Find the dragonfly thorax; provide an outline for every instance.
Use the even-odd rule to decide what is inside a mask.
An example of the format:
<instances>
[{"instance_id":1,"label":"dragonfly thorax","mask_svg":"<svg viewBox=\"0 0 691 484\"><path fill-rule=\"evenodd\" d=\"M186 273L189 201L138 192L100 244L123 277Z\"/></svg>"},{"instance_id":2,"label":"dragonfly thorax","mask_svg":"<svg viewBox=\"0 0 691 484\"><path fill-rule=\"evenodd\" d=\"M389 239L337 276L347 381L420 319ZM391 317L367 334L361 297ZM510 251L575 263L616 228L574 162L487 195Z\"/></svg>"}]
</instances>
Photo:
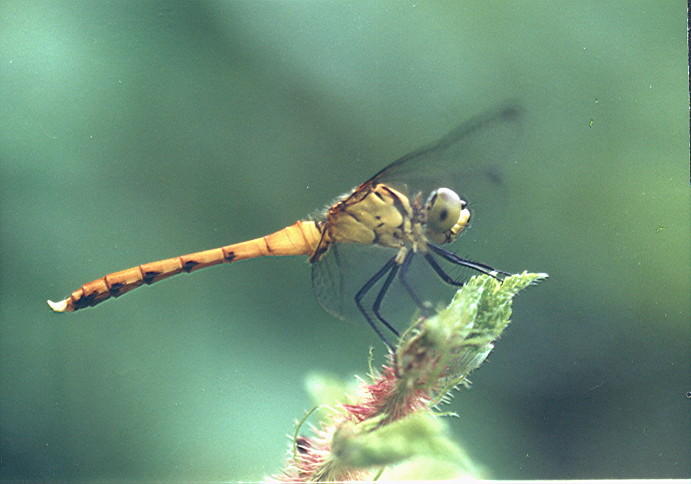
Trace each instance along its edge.
<instances>
[{"instance_id":1,"label":"dragonfly thorax","mask_svg":"<svg viewBox=\"0 0 691 484\"><path fill-rule=\"evenodd\" d=\"M356 243L370 245L377 245L394 248L400 248L414 243L413 228L413 209L407 197L393 188L383 184L364 184L356 189L350 196L331 207L327 214L325 239L329 243Z\"/></svg>"},{"instance_id":2,"label":"dragonfly thorax","mask_svg":"<svg viewBox=\"0 0 691 484\"><path fill-rule=\"evenodd\" d=\"M393 248L411 247L413 251L426 252L427 243L442 244L452 242L467 225L470 217L466 202L453 191L447 188L440 188L432 192L424 204L420 203L420 194L414 196L412 200L401 192L385 184L364 184L356 189L350 196L332 206L327 213L322 251L317 250L316 260L331 243L352 243L378 245Z\"/></svg>"},{"instance_id":3,"label":"dragonfly thorax","mask_svg":"<svg viewBox=\"0 0 691 484\"><path fill-rule=\"evenodd\" d=\"M429 241L439 244L446 244L454 241L460 233L468 224L470 217L470 212L467 208L467 202L461 199L456 192L447 188L439 188L431 193L425 206L425 234Z\"/></svg>"}]
</instances>

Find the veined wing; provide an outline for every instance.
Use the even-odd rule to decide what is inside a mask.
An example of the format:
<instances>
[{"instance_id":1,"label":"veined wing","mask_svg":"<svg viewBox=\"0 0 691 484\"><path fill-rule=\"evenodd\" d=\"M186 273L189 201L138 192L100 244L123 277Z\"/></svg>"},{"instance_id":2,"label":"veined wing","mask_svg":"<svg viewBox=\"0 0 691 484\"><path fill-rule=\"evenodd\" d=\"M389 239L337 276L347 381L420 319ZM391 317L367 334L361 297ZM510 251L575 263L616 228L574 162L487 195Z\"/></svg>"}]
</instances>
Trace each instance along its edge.
<instances>
[{"instance_id":1,"label":"veined wing","mask_svg":"<svg viewBox=\"0 0 691 484\"><path fill-rule=\"evenodd\" d=\"M405 155L381 170L363 185L383 183L396 189L409 196L415 196L419 193L425 199L432 190L441 187L449 188L455 191L473 207L482 207L488 209L497 198L497 187L500 183L502 168L510 158L518 138L521 114L521 109L514 105L507 105L471 119L457 127L436 142ZM358 319L358 313L352 297L367 281L396 252L390 249L356 244L334 244L325 255L313 265L313 289L320 304L329 312L343 319ZM485 225L493 221L483 218Z\"/></svg>"},{"instance_id":2,"label":"veined wing","mask_svg":"<svg viewBox=\"0 0 691 484\"><path fill-rule=\"evenodd\" d=\"M312 265L312 281L314 293L321 306L331 314L342 320L366 322L354 301L355 295L387 261L396 255L396 249L371 245L351 244L334 244L321 259ZM435 306L439 303L448 302L457 288L443 283L421 256L416 256L408 270L407 280L410 286L423 302L428 302ZM418 309L419 309L397 277L389 288L383 302L383 314L402 331ZM464 280L476 273L469 269L440 262L454 279ZM380 282L366 297L363 304L368 311L382 286Z\"/></svg>"},{"instance_id":3,"label":"veined wing","mask_svg":"<svg viewBox=\"0 0 691 484\"><path fill-rule=\"evenodd\" d=\"M383 266L387 260L396 254L396 250L372 245L348 244L333 244L322 258L312 265L312 284L314 293L319 303L326 311L340 319L347 320L354 320L361 319L361 315L354 302L354 297L357 291L362 287L378 268Z\"/></svg>"},{"instance_id":4,"label":"veined wing","mask_svg":"<svg viewBox=\"0 0 691 484\"><path fill-rule=\"evenodd\" d=\"M441 186L454 190L472 203L472 183L483 177L496 182L501 176L501 170L511 156L518 139L522 115L522 110L518 105L510 104L474 117L466 121L452 130L439 140L405 155L382 169L368 181L376 183L385 183L411 196L420 190L424 195Z\"/></svg>"}]
</instances>

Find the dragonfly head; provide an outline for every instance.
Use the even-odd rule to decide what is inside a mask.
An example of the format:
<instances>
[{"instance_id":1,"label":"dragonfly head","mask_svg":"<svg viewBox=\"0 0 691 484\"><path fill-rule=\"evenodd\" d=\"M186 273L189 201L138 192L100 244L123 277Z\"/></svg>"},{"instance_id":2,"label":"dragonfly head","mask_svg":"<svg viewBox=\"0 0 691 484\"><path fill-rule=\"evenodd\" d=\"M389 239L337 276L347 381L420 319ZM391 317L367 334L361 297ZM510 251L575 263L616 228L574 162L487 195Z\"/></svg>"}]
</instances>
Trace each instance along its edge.
<instances>
[{"instance_id":1,"label":"dragonfly head","mask_svg":"<svg viewBox=\"0 0 691 484\"><path fill-rule=\"evenodd\" d=\"M452 243L468 223L470 218L470 212L467 208L467 202L459 197L454 191L447 188L439 188L432 192L426 204L426 211L425 232L427 237L432 243L441 244Z\"/></svg>"}]
</instances>

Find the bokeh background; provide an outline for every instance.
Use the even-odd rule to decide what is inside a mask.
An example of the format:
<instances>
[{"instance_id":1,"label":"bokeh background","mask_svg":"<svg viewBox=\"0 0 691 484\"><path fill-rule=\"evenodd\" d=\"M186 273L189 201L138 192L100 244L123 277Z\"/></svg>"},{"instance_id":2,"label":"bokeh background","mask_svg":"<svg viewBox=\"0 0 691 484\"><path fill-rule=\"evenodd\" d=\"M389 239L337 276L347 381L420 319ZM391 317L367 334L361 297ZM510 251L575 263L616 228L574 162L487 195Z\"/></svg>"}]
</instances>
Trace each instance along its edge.
<instances>
[{"instance_id":1,"label":"bokeh background","mask_svg":"<svg viewBox=\"0 0 691 484\"><path fill-rule=\"evenodd\" d=\"M456 245L461 254L513 271L545 271L552 278L518 297L512 323L487 363L473 375L474 387L459 394L448 408L461 415L447 423L456 437L495 479L677 477L691 475L690 389L689 166L686 40L686 5L683 1L591 2L549 1L505 2L54 1L0 2L0 477L9 478L250 480L280 471L296 419L312 406L303 383L311 371L330 372L347 380L367 372L368 347L384 350L368 327L343 324L322 311L311 292L309 264L302 258L265 259L210 269L137 291L115 302L71 315L53 315L45 304L106 273L142 263L253 238L303 218L403 154L438 137L466 117L513 98L526 109L521 143L496 195L506 209L494 219L481 221Z\"/></svg>"}]
</instances>

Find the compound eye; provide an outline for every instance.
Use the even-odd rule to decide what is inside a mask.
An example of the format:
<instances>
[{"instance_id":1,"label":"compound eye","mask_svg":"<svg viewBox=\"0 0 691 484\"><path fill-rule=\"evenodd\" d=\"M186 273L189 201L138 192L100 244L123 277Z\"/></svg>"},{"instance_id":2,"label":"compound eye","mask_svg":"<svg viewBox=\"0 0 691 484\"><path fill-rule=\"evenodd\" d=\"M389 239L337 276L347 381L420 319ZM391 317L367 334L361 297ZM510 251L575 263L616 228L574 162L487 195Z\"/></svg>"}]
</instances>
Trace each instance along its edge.
<instances>
[{"instance_id":1,"label":"compound eye","mask_svg":"<svg viewBox=\"0 0 691 484\"><path fill-rule=\"evenodd\" d=\"M461 200L459 196L452 190L445 188L438 188L431 196L428 203L428 208L426 224L428 232L445 233L455 226L459 221L460 216L466 205L465 201Z\"/></svg>"}]
</instances>

